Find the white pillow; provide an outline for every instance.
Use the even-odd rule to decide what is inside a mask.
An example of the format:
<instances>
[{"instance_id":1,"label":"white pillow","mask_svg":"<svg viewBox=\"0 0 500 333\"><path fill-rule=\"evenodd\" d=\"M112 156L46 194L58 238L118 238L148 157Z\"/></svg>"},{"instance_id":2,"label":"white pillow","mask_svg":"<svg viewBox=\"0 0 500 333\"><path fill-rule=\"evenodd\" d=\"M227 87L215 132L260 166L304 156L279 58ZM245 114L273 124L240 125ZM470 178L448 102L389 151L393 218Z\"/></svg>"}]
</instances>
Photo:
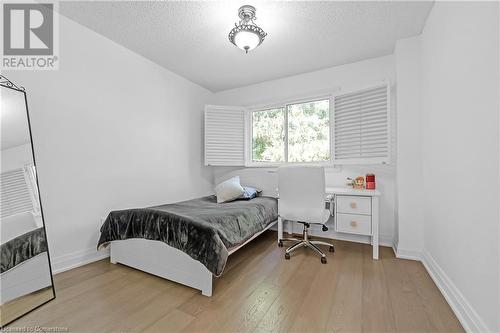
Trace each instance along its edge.
<instances>
[{"instance_id":1,"label":"white pillow","mask_svg":"<svg viewBox=\"0 0 500 333\"><path fill-rule=\"evenodd\" d=\"M244 189L240 184L240 179L238 175L234 177L229 179L219 184L215 188L215 192L217 199L217 203L221 203L235 200L239 197L244 193Z\"/></svg>"}]
</instances>

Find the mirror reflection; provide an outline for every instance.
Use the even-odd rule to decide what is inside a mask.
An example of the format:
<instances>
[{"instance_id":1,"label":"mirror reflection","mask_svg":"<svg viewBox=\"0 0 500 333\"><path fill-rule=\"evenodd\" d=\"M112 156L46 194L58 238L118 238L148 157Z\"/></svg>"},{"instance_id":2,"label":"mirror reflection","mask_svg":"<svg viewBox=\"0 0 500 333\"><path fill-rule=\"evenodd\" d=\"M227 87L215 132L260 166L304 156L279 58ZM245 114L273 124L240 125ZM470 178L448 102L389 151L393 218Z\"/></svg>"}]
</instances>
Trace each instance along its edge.
<instances>
[{"instance_id":1,"label":"mirror reflection","mask_svg":"<svg viewBox=\"0 0 500 333\"><path fill-rule=\"evenodd\" d=\"M3 326L40 305L54 298L54 294L43 218L38 189L36 167L34 161L24 91L2 85L0 91L1 106L0 113L1 132L0 143L1 152L0 181L1 192L0 207L0 245L1 249L0 272L0 325Z\"/></svg>"}]
</instances>

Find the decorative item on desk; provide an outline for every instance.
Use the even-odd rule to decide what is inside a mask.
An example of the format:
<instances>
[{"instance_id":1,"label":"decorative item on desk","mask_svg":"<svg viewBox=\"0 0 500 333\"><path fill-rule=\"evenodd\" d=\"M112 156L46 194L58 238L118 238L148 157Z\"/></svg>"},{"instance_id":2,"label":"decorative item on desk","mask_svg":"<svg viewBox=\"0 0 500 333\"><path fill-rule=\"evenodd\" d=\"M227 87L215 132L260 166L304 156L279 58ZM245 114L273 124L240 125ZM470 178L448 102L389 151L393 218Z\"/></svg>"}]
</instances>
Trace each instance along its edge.
<instances>
[{"instance_id":1,"label":"decorative item on desk","mask_svg":"<svg viewBox=\"0 0 500 333\"><path fill-rule=\"evenodd\" d=\"M346 186L351 187L353 188L354 186L354 180L352 178L348 177L347 178Z\"/></svg>"},{"instance_id":2,"label":"decorative item on desk","mask_svg":"<svg viewBox=\"0 0 500 333\"><path fill-rule=\"evenodd\" d=\"M375 175L373 174L367 174L366 177L366 189L368 189L372 190L376 189Z\"/></svg>"},{"instance_id":3,"label":"decorative item on desk","mask_svg":"<svg viewBox=\"0 0 500 333\"><path fill-rule=\"evenodd\" d=\"M359 176L354 179L350 178L347 178L348 182L347 181L347 185L352 187L355 189L364 189L365 187L365 180L363 176Z\"/></svg>"},{"instance_id":4,"label":"decorative item on desk","mask_svg":"<svg viewBox=\"0 0 500 333\"><path fill-rule=\"evenodd\" d=\"M364 177L360 176L354 179L354 188L357 189L364 189L365 187L365 181Z\"/></svg>"}]
</instances>

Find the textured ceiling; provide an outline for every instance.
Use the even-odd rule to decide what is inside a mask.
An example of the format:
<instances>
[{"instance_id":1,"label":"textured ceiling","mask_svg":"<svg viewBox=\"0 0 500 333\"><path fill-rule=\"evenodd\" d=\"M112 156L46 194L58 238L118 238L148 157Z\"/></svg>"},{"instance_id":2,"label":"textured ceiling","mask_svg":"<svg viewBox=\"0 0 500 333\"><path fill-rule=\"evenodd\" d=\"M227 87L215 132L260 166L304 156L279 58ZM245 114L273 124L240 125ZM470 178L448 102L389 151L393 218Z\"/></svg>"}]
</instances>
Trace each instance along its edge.
<instances>
[{"instance_id":1,"label":"textured ceiling","mask_svg":"<svg viewBox=\"0 0 500 333\"><path fill-rule=\"evenodd\" d=\"M166 68L213 91L223 90L384 55L392 54L397 39L418 35L422 30L426 20L433 2L385 2L364 2L268 1L235 1L180 2L152 2L148 1L134 2L111 1L99 2L81 1L60 3L60 13L78 22ZM269 34L261 46L247 54L228 42L227 34L237 20L237 9L244 4L251 4L257 8L257 23Z\"/></svg>"}]
</instances>

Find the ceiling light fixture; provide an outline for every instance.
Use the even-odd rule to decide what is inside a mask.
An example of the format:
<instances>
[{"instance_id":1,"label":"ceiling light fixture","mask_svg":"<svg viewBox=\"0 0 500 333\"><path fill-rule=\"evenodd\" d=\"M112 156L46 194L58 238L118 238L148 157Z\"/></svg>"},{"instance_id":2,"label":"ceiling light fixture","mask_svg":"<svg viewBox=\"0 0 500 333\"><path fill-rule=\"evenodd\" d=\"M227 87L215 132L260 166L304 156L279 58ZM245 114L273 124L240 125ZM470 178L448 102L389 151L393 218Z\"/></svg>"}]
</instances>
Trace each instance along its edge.
<instances>
[{"instance_id":1,"label":"ceiling light fixture","mask_svg":"<svg viewBox=\"0 0 500 333\"><path fill-rule=\"evenodd\" d=\"M256 10L255 7L249 5L245 5L240 7L238 11L238 15L241 19L239 24L235 23L235 27L231 30L228 36L229 41L247 53L258 46L262 43L267 34L258 26L254 22L256 19L255 14Z\"/></svg>"}]
</instances>

